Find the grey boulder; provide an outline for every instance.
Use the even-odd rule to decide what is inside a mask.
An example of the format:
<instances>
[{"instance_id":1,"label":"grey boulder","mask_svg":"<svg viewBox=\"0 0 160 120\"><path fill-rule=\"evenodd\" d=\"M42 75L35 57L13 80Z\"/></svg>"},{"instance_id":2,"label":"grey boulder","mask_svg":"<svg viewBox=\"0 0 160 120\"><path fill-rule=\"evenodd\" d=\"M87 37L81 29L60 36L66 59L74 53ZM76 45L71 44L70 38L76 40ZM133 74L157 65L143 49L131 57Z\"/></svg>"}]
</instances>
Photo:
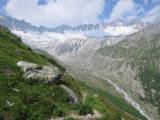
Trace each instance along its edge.
<instances>
[{"instance_id":1,"label":"grey boulder","mask_svg":"<svg viewBox=\"0 0 160 120\"><path fill-rule=\"evenodd\" d=\"M17 66L21 67L21 68L24 73L24 77L27 79L34 79L41 82L50 83L58 83L60 80L62 74L60 70L57 67L53 66L44 66L32 63L31 63L24 61L19 61L17 64Z\"/></svg>"}]
</instances>

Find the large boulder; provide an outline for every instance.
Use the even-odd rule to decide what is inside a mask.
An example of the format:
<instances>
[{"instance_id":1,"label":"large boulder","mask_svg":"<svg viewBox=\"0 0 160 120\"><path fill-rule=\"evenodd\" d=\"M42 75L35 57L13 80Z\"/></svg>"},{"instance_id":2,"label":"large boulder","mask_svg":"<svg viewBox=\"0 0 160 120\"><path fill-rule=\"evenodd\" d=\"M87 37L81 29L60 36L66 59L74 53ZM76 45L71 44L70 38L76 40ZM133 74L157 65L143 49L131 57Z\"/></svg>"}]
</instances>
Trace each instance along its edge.
<instances>
[{"instance_id":1,"label":"large boulder","mask_svg":"<svg viewBox=\"0 0 160 120\"><path fill-rule=\"evenodd\" d=\"M17 64L17 66L21 67L21 68L24 73L24 77L27 79L33 79L41 82L50 83L58 83L60 80L62 74L60 70L57 67L53 66L44 66L32 63L31 63L24 61L19 61Z\"/></svg>"}]
</instances>

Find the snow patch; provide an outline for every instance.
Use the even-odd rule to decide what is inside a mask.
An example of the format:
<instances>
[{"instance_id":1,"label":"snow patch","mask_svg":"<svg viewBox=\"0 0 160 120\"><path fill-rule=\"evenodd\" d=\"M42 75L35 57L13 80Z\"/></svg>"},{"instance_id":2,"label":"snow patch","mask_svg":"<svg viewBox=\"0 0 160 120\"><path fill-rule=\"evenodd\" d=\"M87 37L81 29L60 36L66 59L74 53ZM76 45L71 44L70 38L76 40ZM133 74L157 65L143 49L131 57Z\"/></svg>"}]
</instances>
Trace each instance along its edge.
<instances>
[{"instance_id":1,"label":"snow patch","mask_svg":"<svg viewBox=\"0 0 160 120\"><path fill-rule=\"evenodd\" d=\"M118 26L114 27L112 26L108 26L103 30L111 36L116 36L123 35L121 36L132 34L135 32L139 31L140 30L136 29L136 26Z\"/></svg>"}]
</instances>

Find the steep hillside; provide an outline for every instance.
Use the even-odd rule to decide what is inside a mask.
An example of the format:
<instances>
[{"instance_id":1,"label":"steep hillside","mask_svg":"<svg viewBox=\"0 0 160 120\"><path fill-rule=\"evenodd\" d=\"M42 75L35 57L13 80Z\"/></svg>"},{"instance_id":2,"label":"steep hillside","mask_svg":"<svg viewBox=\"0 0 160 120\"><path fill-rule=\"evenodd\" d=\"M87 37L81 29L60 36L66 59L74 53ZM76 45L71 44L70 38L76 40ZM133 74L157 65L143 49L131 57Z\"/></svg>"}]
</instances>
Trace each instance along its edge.
<instances>
[{"instance_id":1,"label":"steep hillside","mask_svg":"<svg viewBox=\"0 0 160 120\"><path fill-rule=\"evenodd\" d=\"M95 88L91 88L82 83L78 83L71 77L65 72L65 68L60 65L53 59L49 57L45 57L44 55L40 55L34 52L28 47L24 45L21 41L21 39L14 35L7 29L1 26L0 29L0 92L0 120L43 120L48 119L52 117L60 117L64 119L74 113L80 115L76 118L83 117L87 114L94 114L87 119L95 118L105 120L116 120L120 119L131 120L136 120L139 118L143 120L147 119L143 116L136 110L128 104L121 98L115 96ZM28 74L24 74L23 71L29 72L34 71L34 75L43 70L43 65L48 66L53 66L57 68L61 71L62 75L58 83L51 84L47 84L43 82L38 79L33 79L29 78ZM80 103L76 104L71 103L70 97L67 93L68 91L72 93L74 92L79 98ZM27 61L29 67L22 70L16 65L20 61ZM100 112L100 117L97 118L98 115L94 112L96 108ZM35 68L31 68L31 64L32 66L39 65ZM24 77L28 75L28 79ZM25 64L26 62L20 62Z\"/></svg>"},{"instance_id":2,"label":"steep hillside","mask_svg":"<svg viewBox=\"0 0 160 120\"><path fill-rule=\"evenodd\" d=\"M49 59L43 56L39 55L35 53L28 47L24 45L18 37L10 33L7 29L0 27L0 92L1 90L0 97L0 119L3 120L13 120L11 119L18 120L26 120L24 119L31 120L42 120L48 118L52 116L63 116L64 112L75 108L76 110L76 106L73 105L73 106L68 103L69 97L66 93L58 84L56 85L50 85L37 82L33 82L32 80L26 80L23 76L23 72L21 72L21 69L17 66L17 62L22 61L26 61L34 63L41 65L51 65L55 66L60 69L63 74L65 70L65 69L55 61L53 59ZM78 96L81 96L78 84L72 79L67 75L63 75L63 79L65 84L71 88L76 92Z\"/></svg>"},{"instance_id":3,"label":"steep hillside","mask_svg":"<svg viewBox=\"0 0 160 120\"><path fill-rule=\"evenodd\" d=\"M124 73L120 73L124 75L128 72L129 75L128 66L134 73L134 75L129 79L138 80L139 80L144 90L144 96L140 95L139 96L139 100L144 102L145 103L150 103L156 107L158 108L159 113L160 115L160 76L159 71L160 73L160 66L159 68L160 62L160 35L160 29L159 22L149 27L145 30L141 32L134 34L130 36L126 37L126 39L115 45L111 46L106 46L105 48L99 49L98 53L102 54L101 55L110 57L115 60L121 59L123 62L117 67L117 71L118 70L122 69L122 63L128 64L124 67L123 72ZM136 89L134 90L132 91L136 91Z\"/></svg>"}]
</instances>

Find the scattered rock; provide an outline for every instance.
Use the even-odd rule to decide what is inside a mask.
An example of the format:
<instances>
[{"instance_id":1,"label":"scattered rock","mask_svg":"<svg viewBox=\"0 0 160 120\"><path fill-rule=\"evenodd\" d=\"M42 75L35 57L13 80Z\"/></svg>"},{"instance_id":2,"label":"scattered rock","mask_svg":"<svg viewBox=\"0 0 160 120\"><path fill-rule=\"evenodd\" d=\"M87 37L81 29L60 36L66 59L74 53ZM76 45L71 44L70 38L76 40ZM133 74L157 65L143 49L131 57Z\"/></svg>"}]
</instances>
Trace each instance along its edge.
<instances>
[{"instance_id":1,"label":"scattered rock","mask_svg":"<svg viewBox=\"0 0 160 120\"><path fill-rule=\"evenodd\" d=\"M19 92L21 90L15 89L17 88L13 88L11 89L15 92Z\"/></svg>"},{"instance_id":2,"label":"scattered rock","mask_svg":"<svg viewBox=\"0 0 160 120\"><path fill-rule=\"evenodd\" d=\"M24 52L20 50L16 50L15 53L18 55L24 54Z\"/></svg>"},{"instance_id":3,"label":"scattered rock","mask_svg":"<svg viewBox=\"0 0 160 120\"><path fill-rule=\"evenodd\" d=\"M61 88L68 93L68 94L70 98L70 102L76 104L80 103L79 102L79 99L75 92L71 89L64 85L61 85Z\"/></svg>"},{"instance_id":4,"label":"scattered rock","mask_svg":"<svg viewBox=\"0 0 160 120\"><path fill-rule=\"evenodd\" d=\"M155 89L151 89L151 93L154 94L156 94L156 90Z\"/></svg>"},{"instance_id":5,"label":"scattered rock","mask_svg":"<svg viewBox=\"0 0 160 120\"><path fill-rule=\"evenodd\" d=\"M60 80L62 74L60 70L56 67L52 66L42 66L37 64L31 63L24 61L20 61L16 64L20 67L21 67L21 68L24 73L24 77L28 79L35 79L39 81L42 81L46 83L58 83Z\"/></svg>"},{"instance_id":6,"label":"scattered rock","mask_svg":"<svg viewBox=\"0 0 160 120\"><path fill-rule=\"evenodd\" d=\"M7 106L11 107L15 104L14 103L7 100L6 102Z\"/></svg>"}]
</instances>

